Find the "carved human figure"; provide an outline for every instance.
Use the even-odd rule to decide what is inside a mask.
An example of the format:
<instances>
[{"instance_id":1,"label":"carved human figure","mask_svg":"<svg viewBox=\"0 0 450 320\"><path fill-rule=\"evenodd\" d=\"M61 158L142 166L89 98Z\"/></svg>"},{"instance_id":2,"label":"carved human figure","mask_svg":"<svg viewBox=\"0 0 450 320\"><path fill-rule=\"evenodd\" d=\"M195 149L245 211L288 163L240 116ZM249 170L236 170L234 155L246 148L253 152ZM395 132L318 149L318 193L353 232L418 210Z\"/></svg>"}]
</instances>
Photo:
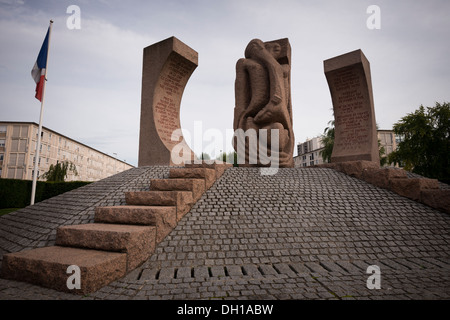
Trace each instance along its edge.
<instances>
[{"instance_id":1,"label":"carved human figure","mask_svg":"<svg viewBox=\"0 0 450 320\"><path fill-rule=\"evenodd\" d=\"M239 59L236 66L234 130L241 129L245 131L252 129L256 130L259 142L257 150L261 145L261 139L266 139L258 133L260 129L268 129L267 141L263 141L267 144L267 150L271 150L272 138L270 134L271 130L278 130L278 154L280 167L293 167L293 159L294 137L292 127L292 110L290 94L290 48L288 40L284 39L268 42L263 42L258 39L253 39L247 46L245 50L245 58ZM249 164L249 147L246 143L246 164ZM235 149L238 141L234 140ZM257 167L262 164L258 160Z\"/></svg>"}]
</instances>

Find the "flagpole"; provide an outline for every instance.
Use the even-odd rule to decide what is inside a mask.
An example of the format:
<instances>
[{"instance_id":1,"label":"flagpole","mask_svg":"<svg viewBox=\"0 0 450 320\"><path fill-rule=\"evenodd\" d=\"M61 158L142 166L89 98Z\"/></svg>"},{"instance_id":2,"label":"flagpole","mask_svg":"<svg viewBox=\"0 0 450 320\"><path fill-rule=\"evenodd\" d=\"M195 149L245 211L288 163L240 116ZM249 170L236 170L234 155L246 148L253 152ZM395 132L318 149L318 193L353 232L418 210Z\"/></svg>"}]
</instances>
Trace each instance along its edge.
<instances>
[{"instance_id":1,"label":"flagpole","mask_svg":"<svg viewBox=\"0 0 450 320\"><path fill-rule=\"evenodd\" d=\"M38 169L40 153L41 137L42 131L43 113L44 109L45 89L47 78L48 64L48 60L50 48L50 43L53 20L50 20L49 32L48 41L48 47L46 61L46 66L44 76L44 81L42 91L41 107L40 112L40 116L37 142L35 156L35 161L34 168L32 185L31 200L31 205L34 205L35 199L36 187L38 175Z\"/></svg>"}]
</instances>

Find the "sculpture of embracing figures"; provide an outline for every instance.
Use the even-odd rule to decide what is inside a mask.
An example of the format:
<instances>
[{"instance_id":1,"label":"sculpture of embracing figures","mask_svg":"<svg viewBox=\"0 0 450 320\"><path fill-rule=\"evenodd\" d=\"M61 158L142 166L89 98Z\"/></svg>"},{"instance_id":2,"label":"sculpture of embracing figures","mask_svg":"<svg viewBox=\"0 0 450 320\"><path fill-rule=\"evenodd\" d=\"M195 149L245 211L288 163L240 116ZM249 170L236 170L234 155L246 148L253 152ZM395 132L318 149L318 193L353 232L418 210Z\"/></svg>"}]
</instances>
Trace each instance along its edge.
<instances>
[{"instance_id":1,"label":"sculpture of embracing figures","mask_svg":"<svg viewBox=\"0 0 450 320\"><path fill-rule=\"evenodd\" d=\"M267 166L267 162L261 161L261 154L265 154L278 157L279 167L294 167L293 152L295 140L292 125L292 109L290 89L290 55L291 51L288 39L282 39L263 43L260 39L253 39L247 46L245 52L245 58L238 60L236 67L235 96L234 123L234 130L247 133L251 131L256 135L257 143L251 141L250 135L237 135L233 142L239 158L241 155L238 150L238 143L245 145L245 165L254 166Z\"/></svg>"}]
</instances>

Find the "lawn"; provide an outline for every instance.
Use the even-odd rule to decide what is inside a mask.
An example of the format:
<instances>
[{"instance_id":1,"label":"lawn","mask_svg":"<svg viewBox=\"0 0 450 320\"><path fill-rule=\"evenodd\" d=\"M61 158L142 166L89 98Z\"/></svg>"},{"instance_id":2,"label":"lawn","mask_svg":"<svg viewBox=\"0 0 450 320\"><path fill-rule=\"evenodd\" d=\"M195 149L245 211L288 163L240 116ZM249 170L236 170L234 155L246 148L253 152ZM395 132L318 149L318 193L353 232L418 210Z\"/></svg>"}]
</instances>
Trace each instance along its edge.
<instances>
[{"instance_id":1,"label":"lawn","mask_svg":"<svg viewBox=\"0 0 450 320\"><path fill-rule=\"evenodd\" d=\"M8 214L8 213L16 211L20 209L21 208L3 208L5 209L0 209L0 216Z\"/></svg>"}]
</instances>

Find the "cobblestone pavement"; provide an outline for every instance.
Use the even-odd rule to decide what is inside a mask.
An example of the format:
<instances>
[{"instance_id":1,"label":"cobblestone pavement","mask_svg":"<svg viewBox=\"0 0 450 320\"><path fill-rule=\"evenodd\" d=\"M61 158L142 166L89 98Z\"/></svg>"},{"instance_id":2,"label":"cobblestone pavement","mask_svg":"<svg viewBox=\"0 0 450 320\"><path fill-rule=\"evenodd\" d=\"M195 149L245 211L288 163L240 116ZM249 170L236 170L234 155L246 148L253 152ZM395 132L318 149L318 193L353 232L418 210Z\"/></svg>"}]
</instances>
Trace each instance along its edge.
<instances>
[{"instance_id":1,"label":"cobblestone pavement","mask_svg":"<svg viewBox=\"0 0 450 320\"><path fill-rule=\"evenodd\" d=\"M276 175L261 175L258 168L230 168L203 196L157 248L153 256L140 267L123 278L87 296L78 296L19 282L0 279L0 299L280 299L450 299L450 219L448 215L421 204L330 169L320 168L280 169ZM46 241L31 241L32 235L24 245L14 242L16 251L27 247L48 245L58 224L91 222L92 206L121 203L123 189L146 190L148 179L165 177L168 172L167 167L146 167L132 170L120 176L91 185L92 190L99 189L107 182L112 185L82 210L61 216L55 213L52 217L64 220L48 225L48 220L41 222L48 231ZM29 214L34 208L30 207L22 214L0 220L0 247L5 252L11 251L10 237L15 234L10 230L11 221L22 222L20 228L23 232L30 231ZM371 264L380 268L381 289L368 289L367 280L373 275L366 270ZM85 190L79 194L67 195L66 207L72 207L72 202L82 203L87 194Z\"/></svg>"}]
</instances>

